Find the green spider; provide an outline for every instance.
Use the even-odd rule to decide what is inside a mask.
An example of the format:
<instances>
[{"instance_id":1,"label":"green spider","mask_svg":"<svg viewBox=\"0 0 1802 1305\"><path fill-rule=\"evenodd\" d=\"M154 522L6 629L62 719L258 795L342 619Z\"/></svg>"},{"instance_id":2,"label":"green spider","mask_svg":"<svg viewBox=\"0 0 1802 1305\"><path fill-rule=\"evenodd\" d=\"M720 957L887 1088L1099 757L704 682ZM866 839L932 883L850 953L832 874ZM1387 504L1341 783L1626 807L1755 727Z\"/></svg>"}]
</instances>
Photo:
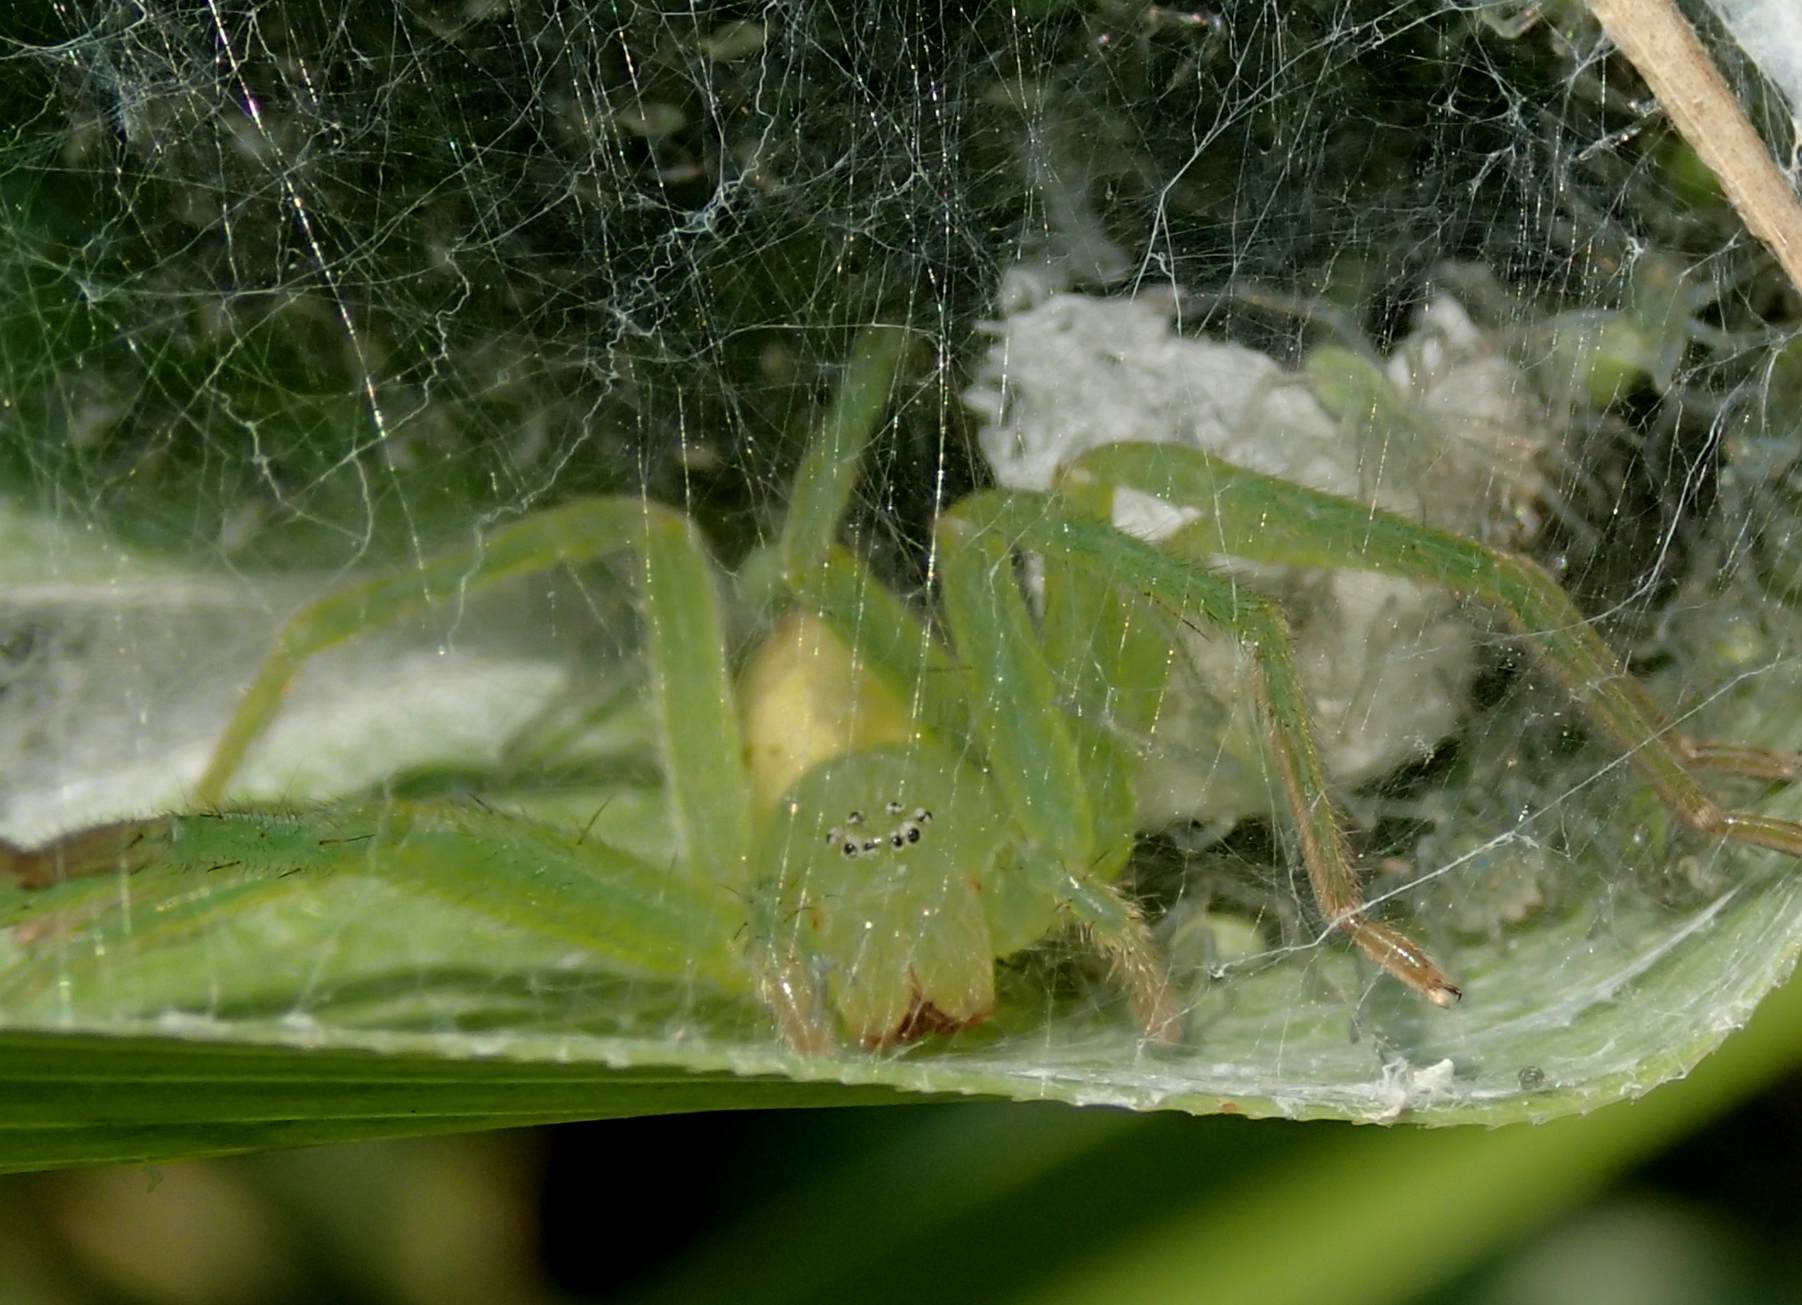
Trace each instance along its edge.
<instances>
[{"instance_id":1,"label":"green spider","mask_svg":"<svg viewBox=\"0 0 1802 1305\"><path fill-rule=\"evenodd\" d=\"M1193 447L1124 443L1092 448L1059 467L1049 492L981 490L939 513L934 535L940 630L882 586L835 540L907 344L904 331L870 330L858 342L833 410L801 462L781 536L739 579L788 609L733 680L717 574L693 522L668 506L634 497L586 500L533 514L412 570L354 585L315 602L288 621L213 752L190 814L83 829L37 849L0 848L0 869L26 888L153 866L243 874L242 893L305 869L376 875L587 949L604 968L760 1002L795 1049L822 1053L844 1038L875 1047L979 1023L994 1010L996 963L1073 924L1107 960L1148 1038L1178 1037L1182 1018L1146 921L1114 883L1136 846L1142 729L1169 688L1173 639L1190 630L1225 632L1250 654L1264 752L1290 819L1320 919L1402 984L1442 1007L1461 991L1417 943L1366 907L1322 758L1284 615L1275 602L1212 569L1208 557L1363 570L1444 587L1496 607L1682 820L1698 830L1802 856L1802 824L1719 806L1694 779L1701 769L1769 779L1795 777L1795 757L1682 738L1552 580L1531 561L1383 511L1244 469ZM312 814L230 809L231 783L307 658L414 610L496 581L624 553L639 582L657 740L677 855L657 865L593 838L479 807L436 802L347 804ZM1183 509L1189 526L1155 547L1110 525L1115 497L1129 491ZM1029 601L1019 559L1031 555L1039 578Z\"/></svg>"}]
</instances>

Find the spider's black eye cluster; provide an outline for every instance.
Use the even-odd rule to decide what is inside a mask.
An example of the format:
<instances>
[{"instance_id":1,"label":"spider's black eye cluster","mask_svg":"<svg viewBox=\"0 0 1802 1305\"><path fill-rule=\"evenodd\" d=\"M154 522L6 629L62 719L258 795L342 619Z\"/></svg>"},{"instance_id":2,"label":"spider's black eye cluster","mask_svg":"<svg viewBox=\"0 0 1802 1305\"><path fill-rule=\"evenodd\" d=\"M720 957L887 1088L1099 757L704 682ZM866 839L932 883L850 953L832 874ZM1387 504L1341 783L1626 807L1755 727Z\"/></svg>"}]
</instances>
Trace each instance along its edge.
<instances>
[{"instance_id":1,"label":"spider's black eye cluster","mask_svg":"<svg viewBox=\"0 0 1802 1305\"><path fill-rule=\"evenodd\" d=\"M846 859L881 851L885 847L898 852L922 841L924 826L933 820L933 814L928 808L917 807L885 834L873 834L862 831L867 820L862 810L850 810L843 826L835 826L827 831L825 839L828 846L837 846ZM907 809L899 801L891 800L885 803L884 811L890 818L901 817Z\"/></svg>"}]
</instances>

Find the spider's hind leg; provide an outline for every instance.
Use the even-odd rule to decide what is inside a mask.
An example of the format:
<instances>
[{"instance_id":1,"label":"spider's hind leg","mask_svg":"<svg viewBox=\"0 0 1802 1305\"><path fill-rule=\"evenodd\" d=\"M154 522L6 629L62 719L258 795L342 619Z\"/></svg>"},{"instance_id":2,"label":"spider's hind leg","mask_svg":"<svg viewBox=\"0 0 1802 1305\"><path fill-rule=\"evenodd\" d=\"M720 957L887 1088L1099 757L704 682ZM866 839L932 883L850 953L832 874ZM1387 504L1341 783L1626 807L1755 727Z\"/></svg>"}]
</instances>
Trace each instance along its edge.
<instances>
[{"instance_id":1,"label":"spider's hind leg","mask_svg":"<svg viewBox=\"0 0 1802 1305\"><path fill-rule=\"evenodd\" d=\"M1083 474L1158 496L1197 512L1205 526L1195 531L1214 551L1254 560L1355 569L1400 577L1470 595L1503 612L1538 661L1565 685L1591 722L1631 761L1680 820L1701 833L1735 839L1802 858L1802 822L1722 806L1697 783L1695 772L1717 772L1782 782L1802 774L1802 759L1757 747L1686 740L1544 568L1528 559L1377 509L1234 466L1199 451L1164 446L1113 445L1084 456Z\"/></svg>"}]
</instances>

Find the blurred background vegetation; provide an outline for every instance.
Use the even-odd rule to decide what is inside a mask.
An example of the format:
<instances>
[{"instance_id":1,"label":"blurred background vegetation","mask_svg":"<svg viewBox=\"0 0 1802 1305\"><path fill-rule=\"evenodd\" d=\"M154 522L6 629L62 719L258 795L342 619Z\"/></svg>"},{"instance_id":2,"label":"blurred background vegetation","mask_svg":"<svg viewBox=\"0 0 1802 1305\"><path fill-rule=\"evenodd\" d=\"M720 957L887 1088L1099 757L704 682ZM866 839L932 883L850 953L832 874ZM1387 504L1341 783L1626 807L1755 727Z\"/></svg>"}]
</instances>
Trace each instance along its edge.
<instances>
[{"instance_id":1,"label":"blurred background vegetation","mask_svg":"<svg viewBox=\"0 0 1802 1305\"><path fill-rule=\"evenodd\" d=\"M1496 1130L1379 1128L986 1103L676 1116L271 1154L207 1162L0 1178L0 1279L8 1305L193 1302L547 1303L585 1301L1070 1301L1447 1302L1531 1305L1802 1300L1793 1248L1802 1229L1793 1180L1802 1141L1802 986L1790 984L1690 1079L1583 1118Z\"/></svg>"}]
</instances>

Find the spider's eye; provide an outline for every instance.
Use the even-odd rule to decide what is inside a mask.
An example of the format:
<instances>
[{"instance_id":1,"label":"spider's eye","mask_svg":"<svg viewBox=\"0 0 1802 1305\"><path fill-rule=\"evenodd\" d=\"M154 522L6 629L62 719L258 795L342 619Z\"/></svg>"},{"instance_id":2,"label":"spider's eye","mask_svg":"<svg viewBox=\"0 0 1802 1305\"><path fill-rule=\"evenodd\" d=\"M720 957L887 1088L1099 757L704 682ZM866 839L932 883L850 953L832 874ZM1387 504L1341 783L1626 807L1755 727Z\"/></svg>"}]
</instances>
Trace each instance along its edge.
<instances>
[{"instance_id":1,"label":"spider's eye","mask_svg":"<svg viewBox=\"0 0 1802 1305\"><path fill-rule=\"evenodd\" d=\"M902 805L899 801L891 800L885 806L887 814L891 816L899 815L903 809Z\"/></svg>"},{"instance_id":2,"label":"spider's eye","mask_svg":"<svg viewBox=\"0 0 1802 1305\"><path fill-rule=\"evenodd\" d=\"M854 858L859 855L860 849L858 844L853 840L846 839L842 844L841 849L844 856L848 859Z\"/></svg>"},{"instance_id":3,"label":"spider's eye","mask_svg":"<svg viewBox=\"0 0 1802 1305\"><path fill-rule=\"evenodd\" d=\"M852 810L847 817L847 823L851 825L858 825L863 823L864 819L864 813L860 810Z\"/></svg>"}]
</instances>

